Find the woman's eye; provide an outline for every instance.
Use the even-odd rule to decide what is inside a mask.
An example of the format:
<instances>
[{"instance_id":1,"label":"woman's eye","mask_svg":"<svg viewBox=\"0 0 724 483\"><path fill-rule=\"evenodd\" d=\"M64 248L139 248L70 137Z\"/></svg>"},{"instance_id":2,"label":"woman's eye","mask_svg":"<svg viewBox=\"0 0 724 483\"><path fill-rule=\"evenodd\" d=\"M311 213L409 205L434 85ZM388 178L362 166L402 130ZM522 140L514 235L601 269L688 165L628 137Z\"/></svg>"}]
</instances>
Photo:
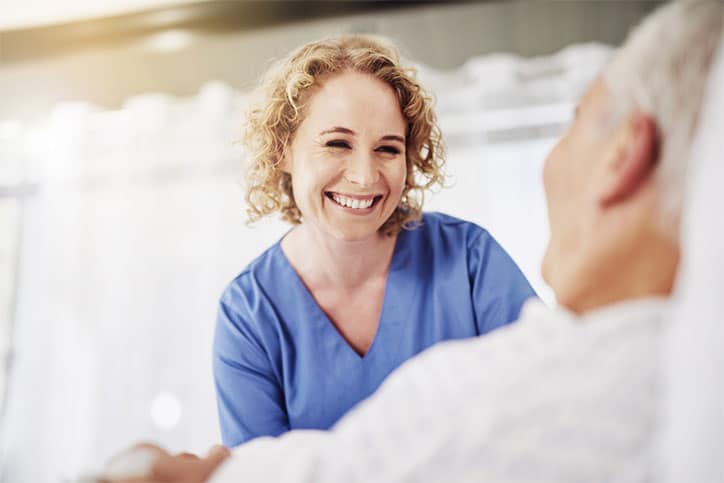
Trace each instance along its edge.
<instances>
[{"instance_id":1,"label":"woman's eye","mask_svg":"<svg viewBox=\"0 0 724 483\"><path fill-rule=\"evenodd\" d=\"M345 141L339 140L335 140L333 141L328 141L326 144L327 147L338 148L345 148L349 149L350 147L349 143Z\"/></svg>"},{"instance_id":2,"label":"woman's eye","mask_svg":"<svg viewBox=\"0 0 724 483\"><path fill-rule=\"evenodd\" d=\"M377 148L377 152L382 152L392 154L400 154L400 149L394 146L381 146Z\"/></svg>"}]
</instances>

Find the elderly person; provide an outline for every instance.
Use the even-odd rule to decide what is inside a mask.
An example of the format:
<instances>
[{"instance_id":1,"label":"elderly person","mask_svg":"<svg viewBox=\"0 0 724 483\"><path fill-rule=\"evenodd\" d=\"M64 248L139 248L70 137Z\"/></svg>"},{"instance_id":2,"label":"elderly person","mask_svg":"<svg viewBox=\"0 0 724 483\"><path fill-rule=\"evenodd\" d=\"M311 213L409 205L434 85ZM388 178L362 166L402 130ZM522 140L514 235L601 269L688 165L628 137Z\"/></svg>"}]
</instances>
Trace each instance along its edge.
<instances>
[{"instance_id":1,"label":"elderly person","mask_svg":"<svg viewBox=\"0 0 724 483\"><path fill-rule=\"evenodd\" d=\"M381 38L352 36L306 44L270 69L247 116L246 139L249 163L247 199L251 221L276 212L295 227L248 265L229 285L221 297L213 354L213 364L223 444L232 447L259 436L276 436L292 429L328 429L353 406L374 392L390 372L409 358L440 341L478 336L516 320L524 301L535 294L518 267L491 235L477 225L438 213L421 213L422 192L442 181L442 144L429 97L402 62L396 49Z\"/></svg>"},{"instance_id":2,"label":"elderly person","mask_svg":"<svg viewBox=\"0 0 724 483\"><path fill-rule=\"evenodd\" d=\"M579 103L575 120L546 161L544 178L552 233L543 266L544 276L554 289L562 307L552 312L536 301L526 304L520 322L484 338L441 344L404 365L389 378L377 393L341 420L330 432L294 431L277 438L262 438L236 449L230 458L222 449L206 459L169 456L156 447L157 460L148 481L275 482L385 482L496 481L555 482L652 481L657 402L661 393L659 350L666 323L667 300L675 280L679 256L678 228L689 149L713 53L721 38L724 9L719 1L675 2L652 14L633 34Z\"/></svg>"}]
</instances>

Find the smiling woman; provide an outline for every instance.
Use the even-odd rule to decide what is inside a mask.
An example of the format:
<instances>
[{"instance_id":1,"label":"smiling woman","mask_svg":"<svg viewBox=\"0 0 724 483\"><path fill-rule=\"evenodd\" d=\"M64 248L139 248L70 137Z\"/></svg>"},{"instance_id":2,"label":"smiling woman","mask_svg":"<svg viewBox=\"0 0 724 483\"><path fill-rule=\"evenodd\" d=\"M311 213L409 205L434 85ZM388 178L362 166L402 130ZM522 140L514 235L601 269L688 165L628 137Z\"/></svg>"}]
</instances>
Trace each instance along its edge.
<instances>
[{"instance_id":1,"label":"smiling woman","mask_svg":"<svg viewBox=\"0 0 724 483\"><path fill-rule=\"evenodd\" d=\"M284 174L290 176L295 205L305 216L307 227L327 232L337 238L350 241L367 238L376 233L398 208L401 196L406 189L407 172L405 145L406 123L399 108L394 92L390 86L368 74L350 71L334 76L319 86L306 107L305 119L296 131L291 147L282 163ZM288 236L286 246L293 244Z\"/></svg>"},{"instance_id":2,"label":"smiling woman","mask_svg":"<svg viewBox=\"0 0 724 483\"><path fill-rule=\"evenodd\" d=\"M438 213L422 213L423 191L442 182L442 145L430 99L411 70L402 66L397 50L381 38L352 36L306 44L273 67L262 82L257 101L248 112L245 138L249 165L247 193L251 221L279 211L295 227L244 269L229 285L221 297L214 347L214 372L223 443L232 447L258 436L277 435L295 428L326 429L378 387L388 374L404 361L440 341L481 335L515 320L524 301L535 294L517 266L495 240L480 226Z\"/></svg>"},{"instance_id":3,"label":"smiling woman","mask_svg":"<svg viewBox=\"0 0 724 483\"><path fill-rule=\"evenodd\" d=\"M337 139L324 138L329 147L351 147L349 138L342 137L356 134L350 127L331 123L330 113L342 108L340 120L357 115L358 122L364 117L365 124L376 123L382 115L392 132L383 134L377 141L398 141L398 146L376 146L380 151L407 148L400 159L405 158L406 177L398 206L387 221L386 232L395 233L407 222L419 218L424 190L442 183L443 145L430 98L417 82L413 71L400 65L399 54L394 46L379 38L357 36L343 38L336 42L313 42L302 47L272 67L263 80L258 93L263 98L248 111L245 139L251 161L248 176L249 186L247 196L251 221L280 210L284 219L297 225L302 219L293 193L293 179L288 169L282 169L289 156L290 143L296 139L295 131L315 121L321 129L319 136L337 134ZM341 74L346 74L344 81L334 80ZM315 118L309 118L314 107Z\"/></svg>"}]
</instances>

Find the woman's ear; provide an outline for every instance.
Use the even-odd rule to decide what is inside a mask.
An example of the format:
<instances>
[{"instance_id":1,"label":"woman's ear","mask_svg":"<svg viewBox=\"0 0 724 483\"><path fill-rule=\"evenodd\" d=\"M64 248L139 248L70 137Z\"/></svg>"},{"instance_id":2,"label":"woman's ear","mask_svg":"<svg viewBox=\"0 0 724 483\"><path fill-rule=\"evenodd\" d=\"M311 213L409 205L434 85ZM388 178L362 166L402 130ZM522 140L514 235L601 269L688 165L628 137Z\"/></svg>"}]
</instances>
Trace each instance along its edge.
<instances>
[{"instance_id":1,"label":"woman's ear","mask_svg":"<svg viewBox=\"0 0 724 483\"><path fill-rule=\"evenodd\" d=\"M656 124L652 117L637 110L632 113L624 127L625 132L619 138L619 146L614 150L614 155L609 161L604 178L603 187L600 193L599 201L602 206L609 206L629 197L637 191L655 168L658 158L658 137Z\"/></svg>"}]
</instances>

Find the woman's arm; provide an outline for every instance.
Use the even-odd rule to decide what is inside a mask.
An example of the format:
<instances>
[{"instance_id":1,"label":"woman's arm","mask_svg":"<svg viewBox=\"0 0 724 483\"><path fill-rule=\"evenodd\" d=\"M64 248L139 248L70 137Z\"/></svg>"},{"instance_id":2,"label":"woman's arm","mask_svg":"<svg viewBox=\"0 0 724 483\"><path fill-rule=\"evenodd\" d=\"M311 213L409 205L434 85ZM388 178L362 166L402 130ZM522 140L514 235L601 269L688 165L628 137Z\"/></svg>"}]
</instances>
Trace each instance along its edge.
<instances>
[{"instance_id":1,"label":"woman's arm","mask_svg":"<svg viewBox=\"0 0 724 483\"><path fill-rule=\"evenodd\" d=\"M213 350L213 369L222 438L223 443L229 447L233 447L259 436L276 436L289 430L282 386L272 366L272 362L254 326L249 313L236 297L232 298L228 290L222 298L219 307Z\"/></svg>"},{"instance_id":2,"label":"woman's arm","mask_svg":"<svg viewBox=\"0 0 724 483\"><path fill-rule=\"evenodd\" d=\"M468 247L468 265L471 287L471 293L475 314L478 333L481 335L517 320L524 302L528 299L537 295L520 269L510 256L504 249L487 231L480 229L479 235L472 239Z\"/></svg>"}]
</instances>

